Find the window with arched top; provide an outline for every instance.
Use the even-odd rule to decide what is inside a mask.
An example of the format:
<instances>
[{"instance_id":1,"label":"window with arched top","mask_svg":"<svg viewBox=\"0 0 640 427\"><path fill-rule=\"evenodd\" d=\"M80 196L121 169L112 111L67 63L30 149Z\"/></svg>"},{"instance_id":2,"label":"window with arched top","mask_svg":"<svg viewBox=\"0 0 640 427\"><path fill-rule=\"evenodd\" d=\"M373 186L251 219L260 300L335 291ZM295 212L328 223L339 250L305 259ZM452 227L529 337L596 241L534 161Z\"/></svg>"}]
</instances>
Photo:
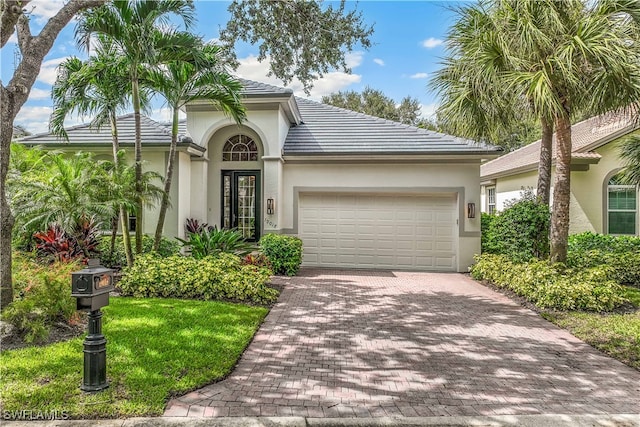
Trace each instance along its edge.
<instances>
[{"instance_id":1,"label":"window with arched top","mask_svg":"<svg viewBox=\"0 0 640 427\"><path fill-rule=\"evenodd\" d=\"M637 235L638 207L638 191L636 185L630 185L623 180L621 174L617 174L610 178L607 185L607 194L608 228L607 232L610 234L633 235Z\"/></svg>"},{"instance_id":2,"label":"window with arched top","mask_svg":"<svg viewBox=\"0 0 640 427\"><path fill-rule=\"evenodd\" d=\"M245 135L235 135L226 141L223 148L222 159L224 161L258 161L258 152L257 145L253 139Z\"/></svg>"}]
</instances>

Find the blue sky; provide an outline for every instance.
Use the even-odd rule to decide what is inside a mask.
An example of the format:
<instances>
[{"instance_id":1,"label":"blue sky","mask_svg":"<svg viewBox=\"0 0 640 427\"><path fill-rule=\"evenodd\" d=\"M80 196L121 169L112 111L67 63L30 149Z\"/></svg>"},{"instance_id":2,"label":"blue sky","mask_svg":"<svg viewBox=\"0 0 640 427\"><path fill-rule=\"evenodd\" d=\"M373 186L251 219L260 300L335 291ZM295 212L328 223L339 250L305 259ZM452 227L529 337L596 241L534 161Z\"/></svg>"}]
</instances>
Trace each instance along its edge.
<instances>
[{"instance_id":1,"label":"blue sky","mask_svg":"<svg viewBox=\"0 0 640 427\"><path fill-rule=\"evenodd\" d=\"M445 54L443 41L449 28L455 20L455 13L450 9L460 3L443 1L360 1L359 3L349 2L349 7L356 7L362 11L365 22L374 25L373 45L368 51L358 47L348 55L348 63L353 68L350 75L337 71L331 72L317 82L311 93L311 98L318 100L324 95L341 90L362 90L368 86L380 90L397 101L408 95L418 99L423 106L423 115L427 116L433 112L437 105L437 98L427 88L428 79L439 66L440 60ZM15 121L34 133L46 131L51 110L50 89L56 75L56 66L68 56L87 57L76 49L73 36L75 23L71 23L59 37L48 55L28 101ZM216 38L229 17L227 10L228 1L196 1L198 21L194 31L208 40ZM266 64L257 62L258 47L249 45L239 45L236 51L241 64L236 73L242 77L282 86L282 82L266 75L268 68ZM34 0L31 4L33 33L37 32L41 27L62 5L62 0ZM8 43L2 50L0 60L2 82L8 82L13 71L15 43ZM152 117L158 120L170 120L168 112L159 99L155 104ZM294 81L288 85L300 96L305 96L299 83ZM73 117L66 124L71 125L85 121L89 118Z\"/></svg>"}]
</instances>

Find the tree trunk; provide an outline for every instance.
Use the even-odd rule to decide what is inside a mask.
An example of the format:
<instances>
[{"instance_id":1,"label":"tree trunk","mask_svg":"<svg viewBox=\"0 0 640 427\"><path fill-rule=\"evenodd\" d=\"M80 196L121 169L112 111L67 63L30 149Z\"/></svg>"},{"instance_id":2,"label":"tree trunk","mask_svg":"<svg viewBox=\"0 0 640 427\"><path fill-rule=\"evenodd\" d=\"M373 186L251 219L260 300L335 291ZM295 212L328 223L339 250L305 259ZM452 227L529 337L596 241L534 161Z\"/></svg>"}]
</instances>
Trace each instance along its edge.
<instances>
[{"instance_id":1,"label":"tree trunk","mask_svg":"<svg viewBox=\"0 0 640 427\"><path fill-rule=\"evenodd\" d=\"M155 232L153 250L157 251L159 248L162 236L163 228L169 203L169 196L172 182L172 178L176 155L177 147L178 121L178 108L173 108L172 127L172 136L165 177L164 188L157 226Z\"/></svg>"},{"instance_id":2,"label":"tree trunk","mask_svg":"<svg viewBox=\"0 0 640 427\"><path fill-rule=\"evenodd\" d=\"M38 35L34 37L31 33L29 21L22 11L30 1L0 0L2 4L0 10L0 47L4 47L13 33L17 32L18 44L22 58L7 86L0 84L0 310L5 308L13 299L11 268L11 241L14 219L6 197L6 180L10 158L10 147L12 136L14 119L26 101L40 71L43 60L50 50L59 33L79 11L85 9L103 4L107 0L70 0L46 23Z\"/></svg>"},{"instance_id":3,"label":"tree trunk","mask_svg":"<svg viewBox=\"0 0 640 427\"><path fill-rule=\"evenodd\" d=\"M137 76L132 77L132 101L134 110L135 130L135 172L136 210L135 214L136 218L135 235L136 239L135 246L135 250L136 254L142 254L142 242L143 232L142 223L143 219L142 186L142 153L141 130L140 102L139 83Z\"/></svg>"},{"instance_id":4,"label":"tree trunk","mask_svg":"<svg viewBox=\"0 0 640 427\"><path fill-rule=\"evenodd\" d=\"M553 123L543 118L541 120L542 134L540 150L540 156L538 168L537 197L540 203L542 203L548 206L550 201L551 175L552 153Z\"/></svg>"},{"instance_id":5,"label":"tree trunk","mask_svg":"<svg viewBox=\"0 0 640 427\"><path fill-rule=\"evenodd\" d=\"M570 209L570 191L571 157L572 146L571 137L571 125L568 114L556 118L557 153L556 160L556 172L553 197L553 205L551 221L551 249L550 258L551 262L565 262L567 255Z\"/></svg>"},{"instance_id":6,"label":"tree trunk","mask_svg":"<svg viewBox=\"0 0 640 427\"><path fill-rule=\"evenodd\" d=\"M118 162L119 140L117 126L117 118L114 110L109 113L112 136L112 148L113 154L114 170L117 171L118 169ZM110 247L110 256L112 257L115 250L115 246L117 235L119 215L120 208L117 213L112 220L112 225Z\"/></svg>"},{"instance_id":7,"label":"tree trunk","mask_svg":"<svg viewBox=\"0 0 640 427\"><path fill-rule=\"evenodd\" d=\"M6 179L9 167L10 153L10 147L13 131L13 119L15 115L12 107L14 103L12 99L12 94L2 86L0 92L1 123L0 132L0 234L0 309L4 308L13 301L13 293L11 269L12 265L12 233L14 220L6 195Z\"/></svg>"},{"instance_id":8,"label":"tree trunk","mask_svg":"<svg viewBox=\"0 0 640 427\"><path fill-rule=\"evenodd\" d=\"M122 229L123 237L123 242L127 264L130 268L133 264L133 256L131 243L128 225L128 216L126 211L123 206L120 209L120 220Z\"/></svg>"}]
</instances>

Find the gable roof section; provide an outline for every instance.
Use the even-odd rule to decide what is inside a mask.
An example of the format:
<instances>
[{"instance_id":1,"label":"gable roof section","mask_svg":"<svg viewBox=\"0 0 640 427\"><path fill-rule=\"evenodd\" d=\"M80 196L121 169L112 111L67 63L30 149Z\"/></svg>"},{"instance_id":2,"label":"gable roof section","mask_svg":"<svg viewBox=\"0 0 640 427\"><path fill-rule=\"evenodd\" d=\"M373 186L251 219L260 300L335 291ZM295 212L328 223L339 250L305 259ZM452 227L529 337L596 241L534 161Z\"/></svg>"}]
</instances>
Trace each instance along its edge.
<instances>
[{"instance_id":1,"label":"gable roof section","mask_svg":"<svg viewBox=\"0 0 640 427\"><path fill-rule=\"evenodd\" d=\"M638 128L631 114L621 113L608 113L587 119L572 126L572 159L596 162L600 159L600 155L593 151L609 142ZM481 165L481 178L486 179L491 179L503 176L507 176L532 170L536 170L539 160L541 140L538 140L519 149ZM556 157L556 136L554 132L553 141L552 162Z\"/></svg>"},{"instance_id":2,"label":"gable roof section","mask_svg":"<svg viewBox=\"0 0 640 427\"><path fill-rule=\"evenodd\" d=\"M244 87L242 92L245 97L272 97L277 96L290 97L293 93L292 89L280 87L260 82L240 78L236 79L241 82Z\"/></svg>"},{"instance_id":3,"label":"gable roof section","mask_svg":"<svg viewBox=\"0 0 640 427\"><path fill-rule=\"evenodd\" d=\"M107 124L99 129L86 124L66 128L70 145L95 146L112 145L112 138L110 128ZM141 114L142 145L169 146L171 139L171 124L157 122ZM133 145L135 138L135 124L134 113L117 117L118 135L121 146ZM50 133L42 133L21 138L17 141L30 145L59 145L67 142L62 138ZM186 137L186 120L181 120L179 124L179 144L186 145L192 145L201 151L205 150L190 141L190 138Z\"/></svg>"},{"instance_id":4,"label":"gable roof section","mask_svg":"<svg viewBox=\"0 0 640 427\"><path fill-rule=\"evenodd\" d=\"M430 154L438 155L449 154L466 154L495 156L500 148L419 128L388 120L383 119L301 98L296 98L303 120L302 124L290 129L284 145L284 156L322 155L352 155L356 154L391 155Z\"/></svg>"}]
</instances>

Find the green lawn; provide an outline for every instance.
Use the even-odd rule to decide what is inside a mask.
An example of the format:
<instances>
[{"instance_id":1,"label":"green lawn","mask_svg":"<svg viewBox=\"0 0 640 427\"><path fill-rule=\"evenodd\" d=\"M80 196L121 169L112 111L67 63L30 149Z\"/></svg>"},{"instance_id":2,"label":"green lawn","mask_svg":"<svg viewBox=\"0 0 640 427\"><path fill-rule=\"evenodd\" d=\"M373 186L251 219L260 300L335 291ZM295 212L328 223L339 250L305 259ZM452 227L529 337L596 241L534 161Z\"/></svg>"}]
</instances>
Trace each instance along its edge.
<instances>
[{"instance_id":1,"label":"green lawn","mask_svg":"<svg viewBox=\"0 0 640 427\"><path fill-rule=\"evenodd\" d=\"M264 308L217 302L150 298L140 299L111 297L110 306L104 308L103 332L107 339L107 376L111 387L97 394L86 394L79 390L82 379L83 355L82 338L46 346L0 352L0 393L3 410L65 411L72 418L108 417L158 415L162 413L168 398L220 379L229 373L248 344L268 310Z\"/></svg>"},{"instance_id":2,"label":"green lawn","mask_svg":"<svg viewBox=\"0 0 640 427\"><path fill-rule=\"evenodd\" d=\"M628 365L640 370L640 310L633 313L621 314L605 314L585 312L543 312L542 316L561 327L569 330L573 335ZM631 301L636 307L640 306L640 289L629 287L625 288L625 297Z\"/></svg>"}]
</instances>

